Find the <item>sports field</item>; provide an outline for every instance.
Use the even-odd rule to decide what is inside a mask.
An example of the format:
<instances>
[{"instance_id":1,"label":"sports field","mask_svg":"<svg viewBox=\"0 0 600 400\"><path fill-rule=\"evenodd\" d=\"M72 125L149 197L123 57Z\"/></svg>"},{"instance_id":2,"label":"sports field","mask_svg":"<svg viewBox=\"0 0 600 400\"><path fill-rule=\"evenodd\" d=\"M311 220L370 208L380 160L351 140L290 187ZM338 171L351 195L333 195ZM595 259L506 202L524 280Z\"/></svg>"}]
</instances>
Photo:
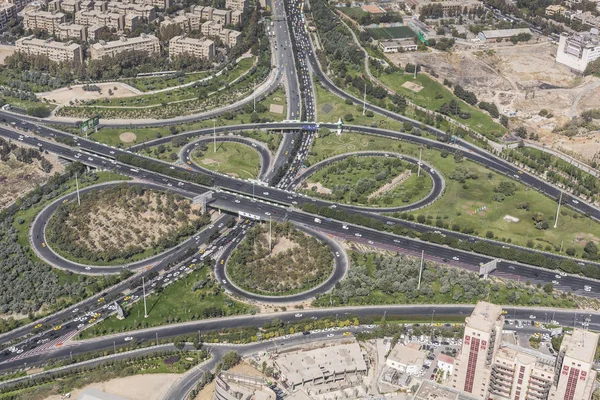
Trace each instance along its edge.
<instances>
[{"instance_id":1,"label":"sports field","mask_svg":"<svg viewBox=\"0 0 600 400\"><path fill-rule=\"evenodd\" d=\"M411 37L416 37L415 33L409 28L405 26L398 26L396 27L389 27L375 28L367 29L373 39L377 40L386 39L406 38Z\"/></svg>"}]
</instances>

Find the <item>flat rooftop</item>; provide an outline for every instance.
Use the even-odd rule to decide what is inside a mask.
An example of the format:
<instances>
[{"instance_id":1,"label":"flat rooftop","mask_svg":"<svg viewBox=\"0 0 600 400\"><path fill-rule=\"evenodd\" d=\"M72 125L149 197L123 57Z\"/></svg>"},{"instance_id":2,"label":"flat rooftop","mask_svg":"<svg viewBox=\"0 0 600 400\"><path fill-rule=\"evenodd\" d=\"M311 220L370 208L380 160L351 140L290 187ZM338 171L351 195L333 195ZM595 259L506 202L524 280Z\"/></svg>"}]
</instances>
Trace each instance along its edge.
<instances>
[{"instance_id":1,"label":"flat rooftop","mask_svg":"<svg viewBox=\"0 0 600 400\"><path fill-rule=\"evenodd\" d=\"M490 332L502 315L502 307L500 306L485 302L478 302L471 315L466 320L466 326L473 329L486 332Z\"/></svg>"},{"instance_id":2,"label":"flat rooftop","mask_svg":"<svg viewBox=\"0 0 600 400\"><path fill-rule=\"evenodd\" d=\"M571 335L565 335L561 347L561 351L564 347L566 350L566 356L585 362L592 364L593 363L596 349L600 335L588 330L574 329Z\"/></svg>"},{"instance_id":3,"label":"flat rooftop","mask_svg":"<svg viewBox=\"0 0 600 400\"><path fill-rule=\"evenodd\" d=\"M460 392L455 389L444 386L431 381L425 380L421 385L412 400L473 400L477 398L466 395Z\"/></svg>"},{"instance_id":4,"label":"flat rooftop","mask_svg":"<svg viewBox=\"0 0 600 400\"><path fill-rule=\"evenodd\" d=\"M510 37L518 34L523 33L531 34L531 30L528 28L516 28L514 29L508 29L490 30L486 30L481 32L487 39L502 38Z\"/></svg>"},{"instance_id":5,"label":"flat rooftop","mask_svg":"<svg viewBox=\"0 0 600 400\"><path fill-rule=\"evenodd\" d=\"M405 365L422 365L425 359L425 354L420 351L403 345L397 344L390 353L388 357L389 360Z\"/></svg>"}]
</instances>

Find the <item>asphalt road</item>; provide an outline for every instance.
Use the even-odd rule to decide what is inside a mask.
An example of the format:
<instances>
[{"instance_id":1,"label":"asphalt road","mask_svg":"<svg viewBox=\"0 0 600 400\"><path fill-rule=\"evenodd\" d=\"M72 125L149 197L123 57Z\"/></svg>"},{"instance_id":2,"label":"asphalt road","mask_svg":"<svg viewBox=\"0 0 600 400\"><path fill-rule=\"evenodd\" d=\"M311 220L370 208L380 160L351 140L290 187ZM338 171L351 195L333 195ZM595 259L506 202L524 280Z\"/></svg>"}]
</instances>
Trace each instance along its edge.
<instances>
[{"instance_id":1,"label":"asphalt road","mask_svg":"<svg viewBox=\"0 0 600 400\"><path fill-rule=\"evenodd\" d=\"M227 273L227 263L231 254L244 235L246 231L240 233L224 251L216 261L215 270L215 276L218 281L222 283L226 291L233 295L243 299L258 302L277 304L287 304L313 299L316 295L330 291L336 284L346 276L349 265L349 261L346 253L342 246L330 237L320 232L302 226L298 228L315 237L326 244L332 250L334 261L333 270L329 277L321 284L314 288L304 292L296 294L283 296L269 296L252 293L242 289L234 284L229 277Z\"/></svg>"}]
</instances>

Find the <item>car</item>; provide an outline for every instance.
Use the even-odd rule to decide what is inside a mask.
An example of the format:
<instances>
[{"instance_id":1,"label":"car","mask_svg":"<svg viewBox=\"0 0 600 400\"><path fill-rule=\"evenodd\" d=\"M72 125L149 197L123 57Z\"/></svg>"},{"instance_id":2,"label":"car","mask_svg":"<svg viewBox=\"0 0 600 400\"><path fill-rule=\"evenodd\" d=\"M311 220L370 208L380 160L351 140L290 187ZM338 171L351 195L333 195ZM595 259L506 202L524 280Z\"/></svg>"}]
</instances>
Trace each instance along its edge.
<instances>
[{"instance_id":1,"label":"car","mask_svg":"<svg viewBox=\"0 0 600 400\"><path fill-rule=\"evenodd\" d=\"M578 201L573 199L572 202L575 204L579 204L579 202Z\"/></svg>"},{"instance_id":2,"label":"car","mask_svg":"<svg viewBox=\"0 0 600 400\"><path fill-rule=\"evenodd\" d=\"M345 333L344 331L342 335L344 336L348 336L352 335L352 333L347 331Z\"/></svg>"},{"instance_id":3,"label":"car","mask_svg":"<svg viewBox=\"0 0 600 400\"><path fill-rule=\"evenodd\" d=\"M269 212L265 212L266 217L267 216L271 216L271 213Z\"/></svg>"},{"instance_id":4,"label":"car","mask_svg":"<svg viewBox=\"0 0 600 400\"><path fill-rule=\"evenodd\" d=\"M263 195L268 196L269 194L269 192L263 192Z\"/></svg>"},{"instance_id":5,"label":"car","mask_svg":"<svg viewBox=\"0 0 600 400\"><path fill-rule=\"evenodd\" d=\"M102 302L106 299L104 297L100 297L98 300L98 302Z\"/></svg>"},{"instance_id":6,"label":"car","mask_svg":"<svg viewBox=\"0 0 600 400\"><path fill-rule=\"evenodd\" d=\"M589 292L591 292L591 286L587 285L584 286L584 291Z\"/></svg>"},{"instance_id":7,"label":"car","mask_svg":"<svg viewBox=\"0 0 600 400\"><path fill-rule=\"evenodd\" d=\"M300 318L304 315L301 313L296 313L295 316L296 318Z\"/></svg>"},{"instance_id":8,"label":"car","mask_svg":"<svg viewBox=\"0 0 600 400\"><path fill-rule=\"evenodd\" d=\"M557 285L561 284L560 283L559 281L554 280L553 279L552 284Z\"/></svg>"},{"instance_id":9,"label":"car","mask_svg":"<svg viewBox=\"0 0 600 400\"><path fill-rule=\"evenodd\" d=\"M561 275L557 274L555 276L556 279L560 279L561 277Z\"/></svg>"},{"instance_id":10,"label":"car","mask_svg":"<svg viewBox=\"0 0 600 400\"><path fill-rule=\"evenodd\" d=\"M56 331L57 331L62 329L62 325L58 325L54 327L53 330Z\"/></svg>"},{"instance_id":11,"label":"car","mask_svg":"<svg viewBox=\"0 0 600 400\"><path fill-rule=\"evenodd\" d=\"M355 232L355 236L358 237L362 237L362 234L361 234L357 232L356 234Z\"/></svg>"},{"instance_id":12,"label":"car","mask_svg":"<svg viewBox=\"0 0 600 400\"><path fill-rule=\"evenodd\" d=\"M335 334L331 333L327 335L327 338L330 338L335 336Z\"/></svg>"},{"instance_id":13,"label":"car","mask_svg":"<svg viewBox=\"0 0 600 400\"><path fill-rule=\"evenodd\" d=\"M368 243L372 245L373 244L375 243L371 240L369 240Z\"/></svg>"},{"instance_id":14,"label":"car","mask_svg":"<svg viewBox=\"0 0 600 400\"><path fill-rule=\"evenodd\" d=\"M88 271L92 269L90 266L86 266L85 269L85 270L89 270Z\"/></svg>"},{"instance_id":15,"label":"car","mask_svg":"<svg viewBox=\"0 0 600 400\"><path fill-rule=\"evenodd\" d=\"M336 251L335 253L336 257L340 257L340 256L339 252Z\"/></svg>"},{"instance_id":16,"label":"car","mask_svg":"<svg viewBox=\"0 0 600 400\"><path fill-rule=\"evenodd\" d=\"M348 227L348 225L344 225L346 224L342 225L342 229L346 230L350 229Z\"/></svg>"},{"instance_id":17,"label":"car","mask_svg":"<svg viewBox=\"0 0 600 400\"><path fill-rule=\"evenodd\" d=\"M235 198L234 203L235 203L239 204L240 202L240 200L236 199Z\"/></svg>"},{"instance_id":18,"label":"car","mask_svg":"<svg viewBox=\"0 0 600 400\"><path fill-rule=\"evenodd\" d=\"M129 336L127 337L126 338L125 336L124 341L129 342L127 341L132 341L133 339L133 337Z\"/></svg>"},{"instance_id":19,"label":"car","mask_svg":"<svg viewBox=\"0 0 600 400\"><path fill-rule=\"evenodd\" d=\"M223 258L220 262L221 265L223 265L225 260Z\"/></svg>"},{"instance_id":20,"label":"car","mask_svg":"<svg viewBox=\"0 0 600 400\"><path fill-rule=\"evenodd\" d=\"M534 315L530 315L529 318L532 319L536 319L536 316Z\"/></svg>"},{"instance_id":21,"label":"car","mask_svg":"<svg viewBox=\"0 0 600 400\"><path fill-rule=\"evenodd\" d=\"M43 325L40 323L39 323L35 325L34 328L34 329L38 329L42 327Z\"/></svg>"},{"instance_id":22,"label":"car","mask_svg":"<svg viewBox=\"0 0 600 400\"><path fill-rule=\"evenodd\" d=\"M227 284L227 282L224 278L222 281L223 284Z\"/></svg>"},{"instance_id":23,"label":"car","mask_svg":"<svg viewBox=\"0 0 600 400\"><path fill-rule=\"evenodd\" d=\"M451 258L455 261L459 261L459 257L455 256Z\"/></svg>"},{"instance_id":24,"label":"car","mask_svg":"<svg viewBox=\"0 0 600 400\"><path fill-rule=\"evenodd\" d=\"M44 247L45 249L46 245L45 242L42 242L42 247Z\"/></svg>"}]
</instances>

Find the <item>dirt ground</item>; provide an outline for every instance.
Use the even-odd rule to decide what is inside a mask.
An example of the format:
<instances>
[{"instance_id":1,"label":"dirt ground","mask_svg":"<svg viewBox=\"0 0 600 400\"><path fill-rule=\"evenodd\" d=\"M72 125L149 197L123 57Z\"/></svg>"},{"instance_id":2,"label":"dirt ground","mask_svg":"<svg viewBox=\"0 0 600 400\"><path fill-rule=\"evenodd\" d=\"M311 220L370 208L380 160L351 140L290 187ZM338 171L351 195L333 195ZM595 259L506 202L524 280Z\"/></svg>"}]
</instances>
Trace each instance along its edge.
<instances>
[{"instance_id":1,"label":"dirt ground","mask_svg":"<svg viewBox=\"0 0 600 400\"><path fill-rule=\"evenodd\" d=\"M135 133L131 132L125 132L120 134L119 138L122 142L126 143L130 143L135 141L137 137L136 137Z\"/></svg>"},{"instance_id":2,"label":"dirt ground","mask_svg":"<svg viewBox=\"0 0 600 400\"><path fill-rule=\"evenodd\" d=\"M177 374L147 374L145 375L135 375L123 378L119 378L104 382L100 382L89 385L71 392L71 399L77 399L87 388L94 388L109 394L126 398L130 400L161 400L173 383L181 376ZM61 400L61 395L56 395L45 398L45 400Z\"/></svg>"},{"instance_id":3,"label":"dirt ground","mask_svg":"<svg viewBox=\"0 0 600 400\"><path fill-rule=\"evenodd\" d=\"M84 91L81 85L76 85L69 87L57 89L51 92L39 93L38 97L42 99L47 99L52 103L63 105L69 105L69 102L79 100L79 102L109 98L120 98L136 96L140 93L138 90L122 82L109 82L107 83L97 83L96 86L100 87L101 91ZM110 95L108 92L110 88L114 94Z\"/></svg>"},{"instance_id":4,"label":"dirt ground","mask_svg":"<svg viewBox=\"0 0 600 400\"><path fill-rule=\"evenodd\" d=\"M50 173L45 173L40 167L40 162L36 160L32 164L27 164L17 161L12 153L7 162L0 162L0 210L11 204L19 197L36 187L46 182L55 172L62 173L65 168L58 162L58 158L50 154L43 156L54 165Z\"/></svg>"},{"instance_id":5,"label":"dirt ground","mask_svg":"<svg viewBox=\"0 0 600 400\"><path fill-rule=\"evenodd\" d=\"M284 110L284 105L272 104L271 103L269 111L273 113L283 114Z\"/></svg>"},{"instance_id":6,"label":"dirt ground","mask_svg":"<svg viewBox=\"0 0 600 400\"><path fill-rule=\"evenodd\" d=\"M280 237L275 245L272 249L271 251L271 255L274 256L289 249L292 249L298 247L299 245L298 243L290 240L286 237Z\"/></svg>"},{"instance_id":7,"label":"dirt ground","mask_svg":"<svg viewBox=\"0 0 600 400\"><path fill-rule=\"evenodd\" d=\"M16 48L15 46L5 45L0 45L0 64L4 64L4 61L6 57L13 54Z\"/></svg>"},{"instance_id":8,"label":"dirt ground","mask_svg":"<svg viewBox=\"0 0 600 400\"><path fill-rule=\"evenodd\" d=\"M331 194L332 192L332 190L323 186L321 183L317 182L315 183L307 183L307 190L311 190L314 186L316 189L317 193L326 194Z\"/></svg>"},{"instance_id":9,"label":"dirt ground","mask_svg":"<svg viewBox=\"0 0 600 400\"><path fill-rule=\"evenodd\" d=\"M578 152L585 156L591 156L600 150L598 144L599 134L573 140L551 133L554 127L561 125L590 108L600 108L600 79L593 77L581 77L571 72L566 66L555 63L556 45L542 41L532 44L513 45L504 43L481 46L458 46L452 53L436 52L415 54L408 52L387 55L394 63L403 65L407 62L418 62L438 74L440 83L446 78L453 82L461 84L465 89L475 92L479 100L495 102L501 113L515 116L510 120L513 127L523 125L540 136L540 142L559 150ZM544 108L553 114L552 118L539 117L538 112Z\"/></svg>"},{"instance_id":10,"label":"dirt ground","mask_svg":"<svg viewBox=\"0 0 600 400\"><path fill-rule=\"evenodd\" d=\"M229 370L229 372L255 377L265 376L261 372L256 369L246 362L242 362ZM211 400L214 392L214 382L203 388L203 390L198 393L194 400Z\"/></svg>"}]
</instances>

